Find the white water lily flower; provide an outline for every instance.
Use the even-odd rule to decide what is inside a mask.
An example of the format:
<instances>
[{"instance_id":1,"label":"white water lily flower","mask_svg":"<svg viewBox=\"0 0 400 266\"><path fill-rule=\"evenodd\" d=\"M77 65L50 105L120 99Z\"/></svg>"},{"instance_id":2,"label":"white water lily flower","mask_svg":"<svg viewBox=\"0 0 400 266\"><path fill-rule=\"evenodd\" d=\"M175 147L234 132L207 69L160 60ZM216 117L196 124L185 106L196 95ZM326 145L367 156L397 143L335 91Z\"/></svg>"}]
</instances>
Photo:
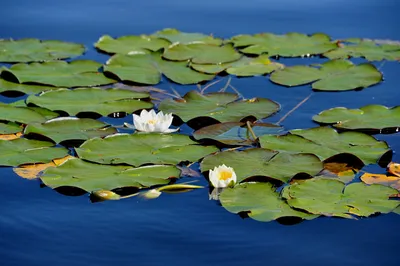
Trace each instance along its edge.
<instances>
[{"instance_id":1,"label":"white water lily flower","mask_svg":"<svg viewBox=\"0 0 400 266\"><path fill-rule=\"evenodd\" d=\"M232 167L228 167L224 164L214 168L214 169L209 171L209 179L213 187L218 188L222 188L235 184L237 179L236 174Z\"/></svg>"},{"instance_id":2,"label":"white water lily flower","mask_svg":"<svg viewBox=\"0 0 400 266\"><path fill-rule=\"evenodd\" d=\"M143 109L140 114L140 116L133 114L133 120L136 130L144 132L152 132L169 133L177 131L179 129L169 129L172 122L173 118L172 114L164 114L161 110L157 115L153 109L149 112Z\"/></svg>"}]
</instances>

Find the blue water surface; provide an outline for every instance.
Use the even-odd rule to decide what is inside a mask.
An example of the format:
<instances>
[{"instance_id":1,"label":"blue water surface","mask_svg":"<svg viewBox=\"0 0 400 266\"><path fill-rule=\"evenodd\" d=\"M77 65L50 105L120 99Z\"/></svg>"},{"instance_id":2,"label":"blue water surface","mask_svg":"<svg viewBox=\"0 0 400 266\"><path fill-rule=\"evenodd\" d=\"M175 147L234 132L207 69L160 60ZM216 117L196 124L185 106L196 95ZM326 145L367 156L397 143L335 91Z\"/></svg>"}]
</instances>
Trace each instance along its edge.
<instances>
[{"instance_id":1,"label":"blue water surface","mask_svg":"<svg viewBox=\"0 0 400 266\"><path fill-rule=\"evenodd\" d=\"M290 226L282 225L276 222L264 223L241 218L228 212L214 201L209 201L207 188L177 195L162 195L159 199L146 201L135 198L92 204L86 196L74 197L62 195L48 188L41 188L39 180L25 180L15 175L10 168L0 168L0 265L4 266L157 265L322 265L360 265L367 266L386 265L400 265L397 259L400 215L391 214L358 220L321 218ZM265 32L282 33L296 31L305 33L324 32L335 38L359 37L400 40L399 21L400 2L395 0L302 0L263 1L259 0L236 1L220 0L185 1L181 0L158 1L106 0L55 1L51 0L4 0L0 9L0 38L19 38L32 37L44 39L56 39L83 43L89 48L85 57L104 63L109 56L98 54L91 46L102 34L116 36L149 33L171 26L189 32L211 33L219 37L227 38L236 34ZM392 62L376 63L386 79L379 85L360 91L337 93L313 92L311 98L283 122L286 129L315 127L311 117L324 109L339 106L357 108L367 104L399 105L399 63ZM282 111L268 121L274 122L311 93L310 86L287 88L274 85L265 77L233 79L232 84L246 97L268 97L282 104ZM400 137L398 133L391 135L376 135L378 139L386 140L395 151L400 151ZM309 62L324 62L321 58L282 60L286 64L303 64ZM182 94L189 88L171 84ZM159 86L168 89L170 85L165 81ZM400 156L395 152L394 161L400 161ZM381 168L372 166L373 170L384 172ZM200 179L200 184L207 186L205 179ZM1 101L11 101L3 96Z\"/></svg>"}]
</instances>

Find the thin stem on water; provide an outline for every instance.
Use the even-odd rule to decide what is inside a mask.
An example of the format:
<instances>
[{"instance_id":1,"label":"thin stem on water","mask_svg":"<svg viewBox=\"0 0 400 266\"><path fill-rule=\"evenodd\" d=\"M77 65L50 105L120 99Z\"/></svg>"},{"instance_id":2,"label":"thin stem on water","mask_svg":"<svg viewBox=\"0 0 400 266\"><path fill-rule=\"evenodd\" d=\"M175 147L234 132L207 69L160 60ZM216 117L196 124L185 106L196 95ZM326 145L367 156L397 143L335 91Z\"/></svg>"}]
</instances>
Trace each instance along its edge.
<instances>
[{"instance_id":1,"label":"thin stem on water","mask_svg":"<svg viewBox=\"0 0 400 266\"><path fill-rule=\"evenodd\" d=\"M251 134L255 142L256 139L257 141L257 137L252 128L250 121L246 121L246 123L248 130Z\"/></svg>"},{"instance_id":2,"label":"thin stem on water","mask_svg":"<svg viewBox=\"0 0 400 266\"><path fill-rule=\"evenodd\" d=\"M276 124L278 125L283 121L292 113L308 100L312 95L312 93L310 94L298 104L292 109L283 116Z\"/></svg>"}]
</instances>

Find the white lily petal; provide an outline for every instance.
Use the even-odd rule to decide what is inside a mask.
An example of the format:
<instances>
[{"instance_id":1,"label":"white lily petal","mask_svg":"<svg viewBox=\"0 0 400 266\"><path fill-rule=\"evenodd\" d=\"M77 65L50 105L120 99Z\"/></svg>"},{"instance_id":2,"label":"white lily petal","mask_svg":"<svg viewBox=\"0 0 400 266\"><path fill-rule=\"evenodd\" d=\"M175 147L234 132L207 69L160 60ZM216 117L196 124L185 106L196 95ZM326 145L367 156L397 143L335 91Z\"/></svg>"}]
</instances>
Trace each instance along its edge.
<instances>
[{"instance_id":1,"label":"white lily petal","mask_svg":"<svg viewBox=\"0 0 400 266\"><path fill-rule=\"evenodd\" d=\"M218 188L223 188L228 186L232 184L232 183L235 184L237 179L236 174L232 167L229 167L223 164L224 165L217 166L213 168L215 169L210 169L209 174L209 180L213 187Z\"/></svg>"}]
</instances>

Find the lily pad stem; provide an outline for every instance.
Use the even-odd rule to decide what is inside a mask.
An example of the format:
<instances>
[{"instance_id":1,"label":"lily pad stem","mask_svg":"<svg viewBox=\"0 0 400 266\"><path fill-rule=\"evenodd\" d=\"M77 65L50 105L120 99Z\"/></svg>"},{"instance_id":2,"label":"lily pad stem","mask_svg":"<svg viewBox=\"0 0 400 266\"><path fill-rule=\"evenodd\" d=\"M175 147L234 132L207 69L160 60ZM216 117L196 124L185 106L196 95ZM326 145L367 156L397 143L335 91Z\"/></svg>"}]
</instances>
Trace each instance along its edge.
<instances>
[{"instance_id":1,"label":"lily pad stem","mask_svg":"<svg viewBox=\"0 0 400 266\"><path fill-rule=\"evenodd\" d=\"M252 128L250 121L246 121L246 123L248 130L251 134L255 142L256 139L257 141L257 137Z\"/></svg>"}]
</instances>

